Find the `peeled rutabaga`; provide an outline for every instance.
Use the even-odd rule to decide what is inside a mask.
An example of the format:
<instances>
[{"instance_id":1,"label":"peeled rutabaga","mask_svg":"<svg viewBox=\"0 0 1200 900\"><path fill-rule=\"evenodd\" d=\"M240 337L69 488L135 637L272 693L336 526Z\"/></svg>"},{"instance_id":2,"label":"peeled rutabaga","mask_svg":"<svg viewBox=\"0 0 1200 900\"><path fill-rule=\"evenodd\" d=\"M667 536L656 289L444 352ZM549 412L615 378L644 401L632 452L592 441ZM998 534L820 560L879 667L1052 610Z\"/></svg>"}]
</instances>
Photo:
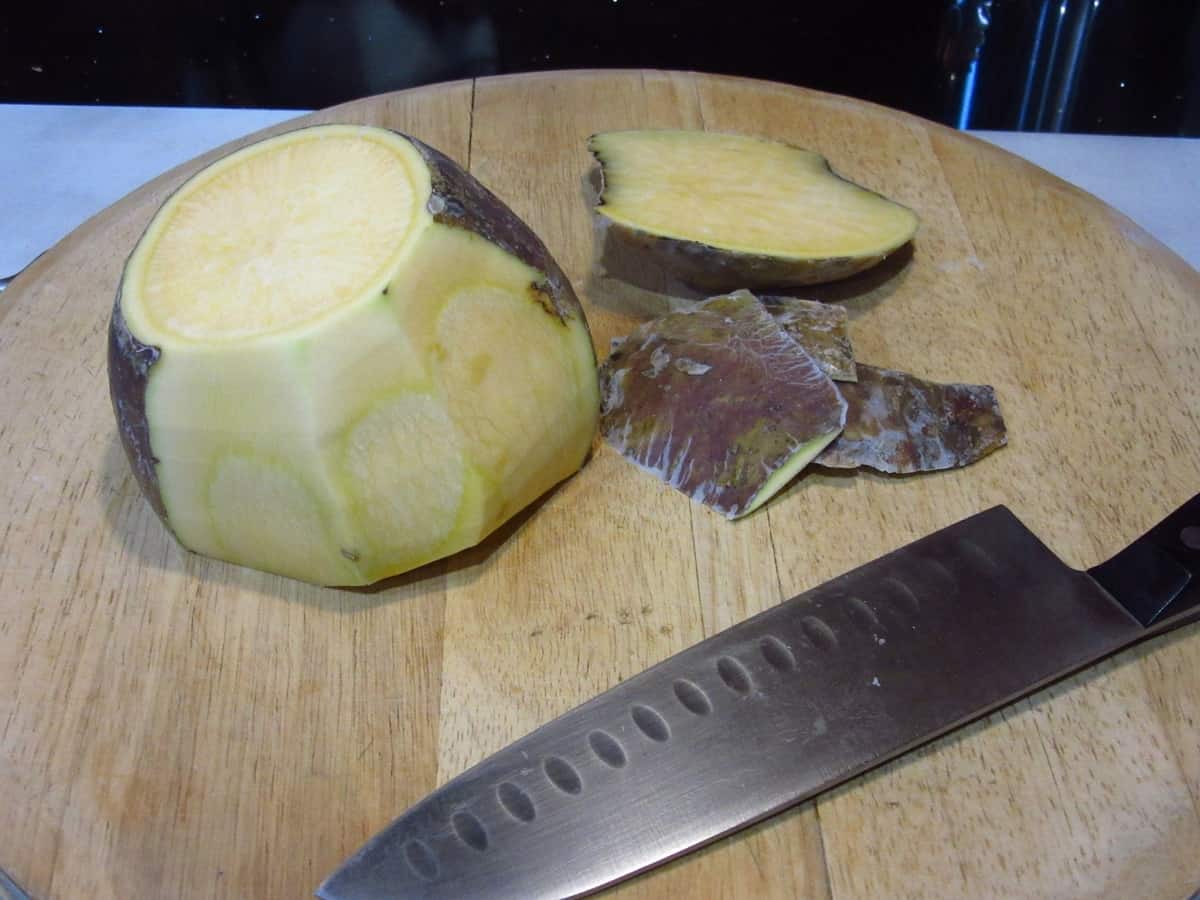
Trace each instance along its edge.
<instances>
[{"instance_id":1,"label":"peeled rutabaga","mask_svg":"<svg viewBox=\"0 0 1200 900\"><path fill-rule=\"evenodd\" d=\"M582 465L590 447L600 407L594 355L585 317L566 277L538 238L503 203L450 159L415 139L377 128L337 125L301 129L241 149L192 176L158 211L127 262L111 321L108 374L119 433L146 497L184 546L209 556L326 585L364 585L469 547Z\"/></svg>"},{"instance_id":2,"label":"peeled rutabaga","mask_svg":"<svg viewBox=\"0 0 1200 900\"><path fill-rule=\"evenodd\" d=\"M1006 427L992 386L954 383L940 384L920 379L910 374L857 363L858 382L838 385L848 404L845 431L814 460L820 465L835 468L869 467L886 473L901 474L948 469L972 464L1007 443Z\"/></svg>"},{"instance_id":3,"label":"peeled rutabaga","mask_svg":"<svg viewBox=\"0 0 1200 900\"><path fill-rule=\"evenodd\" d=\"M603 408L601 426L607 441L630 460L696 500L733 519L751 513L782 488L835 438L844 425L846 404L825 371L783 329L750 292L740 291L711 299L645 323L616 345L601 369Z\"/></svg>"}]
</instances>

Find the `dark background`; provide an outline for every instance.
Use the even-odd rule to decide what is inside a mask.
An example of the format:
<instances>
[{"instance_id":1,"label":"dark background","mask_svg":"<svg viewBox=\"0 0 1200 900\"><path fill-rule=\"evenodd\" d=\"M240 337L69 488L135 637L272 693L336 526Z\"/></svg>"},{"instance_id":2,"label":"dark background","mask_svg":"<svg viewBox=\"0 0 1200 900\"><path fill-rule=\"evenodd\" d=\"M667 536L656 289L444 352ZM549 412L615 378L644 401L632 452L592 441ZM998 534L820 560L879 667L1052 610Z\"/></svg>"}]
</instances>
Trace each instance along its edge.
<instances>
[{"instance_id":1,"label":"dark background","mask_svg":"<svg viewBox=\"0 0 1200 900\"><path fill-rule=\"evenodd\" d=\"M317 108L357 97L445 80L523 71L588 67L644 67L697 70L765 78L868 99L950 124L965 127L1161 135L1200 135L1200 3L1194 0L844 0L836 3L790 2L667 3L650 0L575 0L487 3L470 0L358 0L98 2L34 3L12 0L0 18L0 102Z\"/></svg>"}]
</instances>

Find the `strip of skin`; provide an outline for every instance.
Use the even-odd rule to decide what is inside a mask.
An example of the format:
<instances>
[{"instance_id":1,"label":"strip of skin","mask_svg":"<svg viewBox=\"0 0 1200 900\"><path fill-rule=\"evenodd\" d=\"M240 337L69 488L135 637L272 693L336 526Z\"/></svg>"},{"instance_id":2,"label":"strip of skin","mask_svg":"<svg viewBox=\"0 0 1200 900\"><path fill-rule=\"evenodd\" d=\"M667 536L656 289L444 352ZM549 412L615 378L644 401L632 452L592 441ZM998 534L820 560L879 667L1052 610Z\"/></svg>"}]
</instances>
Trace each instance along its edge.
<instances>
[{"instance_id":1,"label":"strip of skin","mask_svg":"<svg viewBox=\"0 0 1200 900\"><path fill-rule=\"evenodd\" d=\"M111 399L122 445L144 495L160 519L169 526L155 470L156 460L150 445L150 430L146 415L146 389L150 371L162 354L159 348L143 344L130 332L121 309L121 296L119 288L110 322L107 360Z\"/></svg>"},{"instance_id":2,"label":"strip of skin","mask_svg":"<svg viewBox=\"0 0 1200 900\"><path fill-rule=\"evenodd\" d=\"M568 278L540 238L495 195L453 160L434 148L412 137L405 135L423 157L430 169L432 189L427 208L436 221L472 232L507 251L544 275L544 280L530 286L542 295L541 302L548 312L564 322L573 319L583 320L583 311Z\"/></svg>"},{"instance_id":3,"label":"strip of skin","mask_svg":"<svg viewBox=\"0 0 1200 900\"><path fill-rule=\"evenodd\" d=\"M725 250L699 242L642 232L623 224L606 220L599 263L607 273L639 284L652 279L647 273L661 273L668 278L674 292L674 281L701 294L728 289L732 285L745 285L751 289L781 289L827 283L844 279L877 265L887 257L886 253L855 257L835 257L799 261L758 254ZM631 277L630 273L643 273Z\"/></svg>"},{"instance_id":4,"label":"strip of skin","mask_svg":"<svg viewBox=\"0 0 1200 900\"><path fill-rule=\"evenodd\" d=\"M1007 443L1005 426L993 387L984 385L933 383L909 374L858 363L858 382L838 385L849 406L844 432L815 459L818 464L832 468L852 469L865 466L888 474L904 474L961 467L973 463Z\"/></svg>"},{"instance_id":5,"label":"strip of skin","mask_svg":"<svg viewBox=\"0 0 1200 900\"><path fill-rule=\"evenodd\" d=\"M833 380L855 382L857 377L852 345L848 334L846 309L840 305L784 296L761 296L759 299L785 331L809 353Z\"/></svg>"},{"instance_id":6,"label":"strip of skin","mask_svg":"<svg viewBox=\"0 0 1200 900\"><path fill-rule=\"evenodd\" d=\"M752 293L740 291L711 299L643 324L615 348L601 368L602 432L620 453L677 489L732 519L753 511L786 484L842 430L847 406L827 374L776 322Z\"/></svg>"}]
</instances>

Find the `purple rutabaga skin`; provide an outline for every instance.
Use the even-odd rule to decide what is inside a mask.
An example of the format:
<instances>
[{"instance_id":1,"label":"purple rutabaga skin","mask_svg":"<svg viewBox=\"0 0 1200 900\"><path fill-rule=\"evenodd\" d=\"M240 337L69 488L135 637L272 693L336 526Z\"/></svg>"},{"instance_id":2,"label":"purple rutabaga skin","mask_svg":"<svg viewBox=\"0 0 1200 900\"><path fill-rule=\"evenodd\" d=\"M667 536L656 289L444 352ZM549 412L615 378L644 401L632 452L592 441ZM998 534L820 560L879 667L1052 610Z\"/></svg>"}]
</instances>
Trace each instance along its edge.
<instances>
[{"instance_id":1,"label":"purple rutabaga skin","mask_svg":"<svg viewBox=\"0 0 1200 900\"><path fill-rule=\"evenodd\" d=\"M622 223L607 220L600 265L608 272L636 271L643 268L661 269L687 286L704 293L746 288L751 290L801 287L841 280L866 270L882 262L888 254L816 259L797 259L724 249L696 241L643 232Z\"/></svg>"},{"instance_id":2,"label":"purple rutabaga skin","mask_svg":"<svg viewBox=\"0 0 1200 900\"><path fill-rule=\"evenodd\" d=\"M624 279L626 273L644 273L660 270L684 285L706 295L725 291L793 288L841 280L864 271L880 263L899 247L870 255L817 258L799 258L776 254L748 252L717 247L700 241L659 234L609 219L604 214L604 189L607 175L605 153L593 136L588 143L589 150L599 164L599 196L595 212L606 225L603 231L599 265L608 273ZM822 161L829 176L853 184L832 170L827 160ZM644 274L634 280L644 280Z\"/></svg>"},{"instance_id":3,"label":"purple rutabaga skin","mask_svg":"<svg viewBox=\"0 0 1200 900\"><path fill-rule=\"evenodd\" d=\"M437 222L471 231L516 257L543 275L543 279L531 286L544 296L543 304L551 314L563 321L583 318L581 306L568 278L538 236L500 199L454 161L437 150L412 137L404 136L420 153L431 171L432 191L426 207Z\"/></svg>"},{"instance_id":4,"label":"purple rutabaga skin","mask_svg":"<svg viewBox=\"0 0 1200 900\"><path fill-rule=\"evenodd\" d=\"M834 381L856 381L856 375L853 348L848 334L846 309L836 304L783 296L760 296L760 300L778 324L806 350Z\"/></svg>"},{"instance_id":5,"label":"purple rutabaga skin","mask_svg":"<svg viewBox=\"0 0 1200 900\"><path fill-rule=\"evenodd\" d=\"M161 355L159 348L142 343L128 329L121 308L121 297L119 289L110 321L108 349L108 373L111 399L122 445L143 493L156 513L165 523L166 515L155 468L157 461L152 452L149 425L146 415L146 392L150 371Z\"/></svg>"},{"instance_id":6,"label":"purple rutabaga skin","mask_svg":"<svg viewBox=\"0 0 1200 900\"><path fill-rule=\"evenodd\" d=\"M643 324L615 347L601 369L602 429L607 440L626 457L692 498L732 518L744 514L767 480L807 445L828 441L842 429L846 406L836 387L818 364L780 327L753 294L742 291L711 299Z\"/></svg>"},{"instance_id":7,"label":"purple rutabaga skin","mask_svg":"<svg viewBox=\"0 0 1200 900\"><path fill-rule=\"evenodd\" d=\"M414 138L404 136L420 153L430 170L432 190L426 207L439 224L462 228L477 234L524 262L543 276L530 284L530 298L562 323L575 318L586 323L579 301L566 275L537 235L502 201L450 158ZM108 348L108 369L111 399L122 444L143 492L154 509L169 527L157 476L156 460L151 443L151 428L146 415L146 391L153 368L163 349L143 343L127 326L121 307L121 295L119 289L110 320Z\"/></svg>"},{"instance_id":8,"label":"purple rutabaga skin","mask_svg":"<svg viewBox=\"0 0 1200 900\"><path fill-rule=\"evenodd\" d=\"M960 467L973 463L1007 443L1005 426L993 387L984 385L940 384L919 379L909 374L858 363L858 382L838 385L849 406L844 432L816 458L815 463L832 468L856 468L864 466L895 475Z\"/></svg>"}]
</instances>

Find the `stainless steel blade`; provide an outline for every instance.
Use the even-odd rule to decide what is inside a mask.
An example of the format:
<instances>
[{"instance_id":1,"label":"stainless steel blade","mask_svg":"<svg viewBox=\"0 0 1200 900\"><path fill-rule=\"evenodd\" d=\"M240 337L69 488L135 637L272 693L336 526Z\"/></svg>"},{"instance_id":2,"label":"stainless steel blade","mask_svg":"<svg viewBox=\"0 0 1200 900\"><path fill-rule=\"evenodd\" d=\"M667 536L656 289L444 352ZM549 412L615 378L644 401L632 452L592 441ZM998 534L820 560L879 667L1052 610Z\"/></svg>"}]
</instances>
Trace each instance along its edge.
<instances>
[{"instance_id":1,"label":"stainless steel blade","mask_svg":"<svg viewBox=\"0 0 1200 900\"><path fill-rule=\"evenodd\" d=\"M1004 507L996 507L922 539L693 646L542 727L437 790L370 841L317 891L321 898L558 898L586 894L695 848L821 792L1145 636L1148 630L1091 577L1064 565ZM1189 583L1188 569L1169 558L1163 562L1174 601Z\"/></svg>"}]
</instances>

